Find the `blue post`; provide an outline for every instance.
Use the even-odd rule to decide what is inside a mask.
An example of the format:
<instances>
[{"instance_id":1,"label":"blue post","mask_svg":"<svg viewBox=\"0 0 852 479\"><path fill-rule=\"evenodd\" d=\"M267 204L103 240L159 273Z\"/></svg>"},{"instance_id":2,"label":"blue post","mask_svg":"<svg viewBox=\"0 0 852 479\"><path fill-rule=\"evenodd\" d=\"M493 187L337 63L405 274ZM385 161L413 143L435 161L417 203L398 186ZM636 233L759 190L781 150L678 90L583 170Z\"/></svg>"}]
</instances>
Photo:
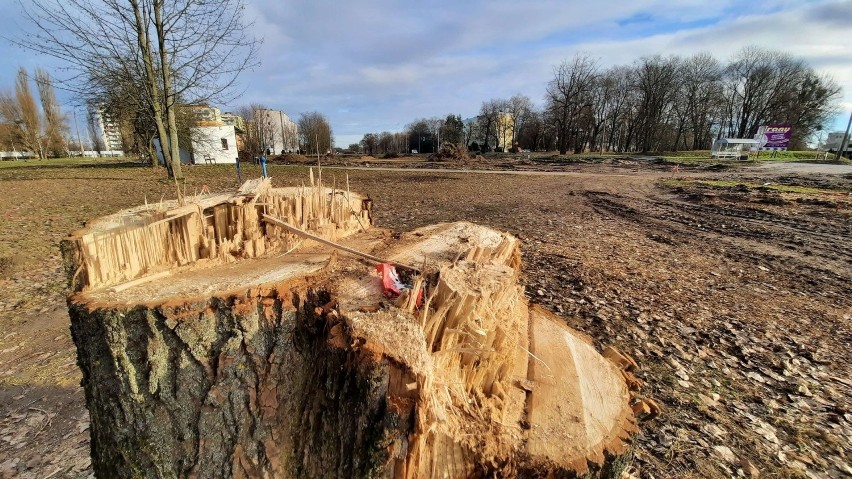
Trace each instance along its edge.
<instances>
[{"instance_id":1,"label":"blue post","mask_svg":"<svg viewBox=\"0 0 852 479\"><path fill-rule=\"evenodd\" d=\"M262 168L262 175L264 178L268 177L267 172L267 159L265 154L260 157L260 160Z\"/></svg>"},{"instance_id":2,"label":"blue post","mask_svg":"<svg viewBox=\"0 0 852 479\"><path fill-rule=\"evenodd\" d=\"M236 166L238 182L238 185L241 185L242 183L241 175L240 162L238 157L236 160Z\"/></svg>"}]
</instances>

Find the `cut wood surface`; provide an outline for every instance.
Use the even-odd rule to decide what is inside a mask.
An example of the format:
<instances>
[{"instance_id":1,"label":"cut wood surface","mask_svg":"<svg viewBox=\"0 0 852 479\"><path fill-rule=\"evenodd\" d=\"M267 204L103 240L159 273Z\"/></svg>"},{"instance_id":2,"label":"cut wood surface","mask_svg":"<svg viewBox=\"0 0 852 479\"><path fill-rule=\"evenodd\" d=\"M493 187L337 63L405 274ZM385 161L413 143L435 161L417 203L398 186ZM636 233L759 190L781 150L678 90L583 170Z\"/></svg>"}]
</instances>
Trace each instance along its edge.
<instances>
[{"instance_id":1,"label":"cut wood surface","mask_svg":"<svg viewBox=\"0 0 852 479\"><path fill-rule=\"evenodd\" d=\"M532 457L559 462L569 458L575 461L572 467L582 473L589 463L602 465L605 461L604 454L619 456L625 453L629 445L630 433L635 432L631 415L625 408L629 400L629 392L615 365L597 353L589 340L555 320L548 311L535 307L530 315L531 343L530 379L535 386L529 394L528 409L528 421L530 425L527 447Z\"/></svg>"},{"instance_id":2,"label":"cut wood surface","mask_svg":"<svg viewBox=\"0 0 852 479\"><path fill-rule=\"evenodd\" d=\"M236 195L209 195L181 208L176 205L130 210L91 224L62 245L72 291L68 305L91 418L93 466L99 477L392 477L396 478L533 477L618 477L628 459L635 425L623 368L599 355L589 341L548 313L529 306L520 283L520 240L510 235L467 222L435 225L397 236L370 226L370 201L363 196L328 188L312 178L312 186L273 189L267 179L247 182ZM398 298L386 297L372 262L366 257L419 266L420 275L402 274L411 289ZM326 242L260 220L267 213ZM341 247L361 254L340 253Z\"/></svg>"}]
</instances>

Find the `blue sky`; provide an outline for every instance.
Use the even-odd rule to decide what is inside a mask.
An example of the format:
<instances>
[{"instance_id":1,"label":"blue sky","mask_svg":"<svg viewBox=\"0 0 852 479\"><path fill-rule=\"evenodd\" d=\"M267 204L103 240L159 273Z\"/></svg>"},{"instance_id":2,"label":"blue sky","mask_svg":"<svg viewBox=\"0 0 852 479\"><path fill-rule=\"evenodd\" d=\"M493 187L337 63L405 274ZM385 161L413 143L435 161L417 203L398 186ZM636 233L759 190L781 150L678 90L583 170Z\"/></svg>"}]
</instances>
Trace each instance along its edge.
<instances>
[{"instance_id":1,"label":"blue sky","mask_svg":"<svg viewBox=\"0 0 852 479\"><path fill-rule=\"evenodd\" d=\"M300 112L317 110L329 117L339 146L359 141L365 132L398 131L414 118L460 114L465 118L476 114L482 101L522 93L540 103L554 66L579 52L598 58L601 66L627 64L644 55L710 53L723 61L748 44L781 50L806 59L818 70L832 76L844 88L843 111L831 129L843 129L852 106L852 1L766 0L762 2L687 0L672 2L656 0L541 1L527 0L419 1L366 0L345 2L318 0L245 0L247 17L254 20L254 33L265 40L260 52L261 65L240 78L241 99L220 107L227 110L241 104L262 103L297 117ZM52 60L36 57L0 41L0 88L11 88L17 66L58 68ZM15 0L0 0L0 29L6 36L26 32Z\"/></svg>"}]
</instances>

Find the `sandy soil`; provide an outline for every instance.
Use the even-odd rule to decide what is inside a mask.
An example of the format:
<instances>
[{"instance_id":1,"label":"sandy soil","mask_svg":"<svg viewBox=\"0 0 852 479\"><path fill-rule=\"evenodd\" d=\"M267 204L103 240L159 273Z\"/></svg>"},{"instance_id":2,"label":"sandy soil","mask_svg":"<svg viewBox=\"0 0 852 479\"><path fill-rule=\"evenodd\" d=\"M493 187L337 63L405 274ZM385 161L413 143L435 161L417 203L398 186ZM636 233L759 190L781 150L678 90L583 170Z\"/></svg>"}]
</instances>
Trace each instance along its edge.
<instances>
[{"instance_id":1,"label":"sandy soil","mask_svg":"<svg viewBox=\"0 0 852 479\"><path fill-rule=\"evenodd\" d=\"M528 296L594 338L598 346L613 344L637 358L645 394L661 402L664 415L643 425L630 475L643 478L720 477L847 477L852 474L852 369L849 364L852 340L852 177L763 170L683 168L675 179L669 166L649 162L625 161L607 165L583 164L547 165L550 169L584 173L566 176L469 174L428 171L350 171L351 188L373 196L377 225L403 231L441 221L469 220L506 230L521 237ZM89 477L88 422L64 305L64 281L58 254L58 241L85 221L130 206L174 197L174 187L153 171L130 164L111 164L80 167L0 167L0 348L0 478ZM236 187L232 167L189 167L187 193L208 185L213 191ZM305 169L270 166L276 185L299 184L305 177ZM243 166L244 178L259 174L255 166ZM344 171L326 171L342 183Z\"/></svg>"}]
</instances>

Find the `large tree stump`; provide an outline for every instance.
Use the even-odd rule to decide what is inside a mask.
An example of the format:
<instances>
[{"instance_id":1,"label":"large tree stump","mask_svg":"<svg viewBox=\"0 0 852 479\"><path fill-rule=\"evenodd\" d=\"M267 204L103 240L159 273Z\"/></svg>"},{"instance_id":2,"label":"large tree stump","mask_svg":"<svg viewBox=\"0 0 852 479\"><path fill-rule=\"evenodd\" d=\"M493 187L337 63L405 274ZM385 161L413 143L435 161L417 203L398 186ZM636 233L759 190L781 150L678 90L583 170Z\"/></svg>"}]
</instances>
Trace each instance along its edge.
<instances>
[{"instance_id":1,"label":"large tree stump","mask_svg":"<svg viewBox=\"0 0 852 479\"><path fill-rule=\"evenodd\" d=\"M135 208L95 221L62 243L71 289L68 303L91 422L92 464L98 477L342 477L457 478L489 476L558 477L617 477L630 455L630 436L635 428L625 362L616 365L596 352L591 342L540 308L530 308L519 283L519 241L510 235L468 223L440 224L397 237L371 226L369 198L312 183L311 187L274 189L266 179L249 182L236 194L205 195L180 206L174 203ZM414 287L396 299L385 297L374 265L261 220L265 213L326 239L403 264L416 265L420 272L400 271Z\"/></svg>"}]
</instances>

